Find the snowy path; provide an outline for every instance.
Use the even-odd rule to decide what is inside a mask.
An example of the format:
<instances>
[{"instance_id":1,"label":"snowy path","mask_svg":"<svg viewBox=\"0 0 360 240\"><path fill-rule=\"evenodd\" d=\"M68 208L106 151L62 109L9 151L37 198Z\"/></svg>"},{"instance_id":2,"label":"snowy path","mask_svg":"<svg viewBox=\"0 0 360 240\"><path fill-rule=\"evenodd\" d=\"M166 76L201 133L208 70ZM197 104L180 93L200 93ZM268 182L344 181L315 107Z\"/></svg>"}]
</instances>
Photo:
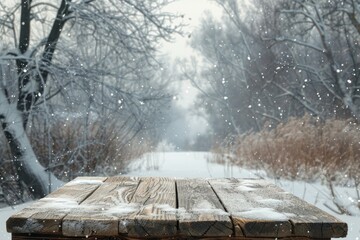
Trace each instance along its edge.
<instances>
[{"instance_id":1,"label":"snowy path","mask_svg":"<svg viewBox=\"0 0 360 240\"><path fill-rule=\"evenodd\" d=\"M155 176L178 177L186 177L193 178L197 177L218 178L226 177L249 178L258 178L258 173L254 171L242 169L235 167L226 166L212 163L208 163L207 159L212 154L204 152L162 152L147 154L142 158L132 164L133 171L126 175L137 176ZM303 182L295 182L280 180L273 182L282 188L328 212L333 215L335 214L323 205L331 202L328 189L324 186L319 184L310 184ZM346 239L356 240L360 240L360 216L356 217L345 216L339 215L335 215L340 219L348 223L349 227L349 232ZM7 218L15 212L27 206L29 203L17 206L15 209L9 208L0 209L0 240L11 240L10 235L6 233L5 224ZM345 199L349 199L349 195L354 189L338 188L336 190L343 195Z\"/></svg>"},{"instance_id":2,"label":"snowy path","mask_svg":"<svg viewBox=\"0 0 360 240\"><path fill-rule=\"evenodd\" d=\"M147 154L142 158L132 164L133 171L126 175L137 176L153 176L176 177L183 177L194 178L198 177L211 178L234 177L245 178L260 178L254 174L254 172L238 168L239 167L233 167L212 163L208 163L207 159L212 155L207 152L162 152L158 153L153 153Z\"/></svg>"}]
</instances>

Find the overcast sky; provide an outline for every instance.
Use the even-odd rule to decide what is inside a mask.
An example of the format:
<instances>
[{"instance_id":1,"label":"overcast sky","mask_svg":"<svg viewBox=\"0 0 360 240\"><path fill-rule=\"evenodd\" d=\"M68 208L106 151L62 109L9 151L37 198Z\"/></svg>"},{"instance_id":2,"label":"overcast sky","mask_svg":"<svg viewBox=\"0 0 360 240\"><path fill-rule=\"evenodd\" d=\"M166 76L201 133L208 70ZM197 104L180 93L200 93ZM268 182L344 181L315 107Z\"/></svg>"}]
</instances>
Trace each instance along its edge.
<instances>
[{"instance_id":1,"label":"overcast sky","mask_svg":"<svg viewBox=\"0 0 360 240\"><path fill-rule=\"evenodd\" d=\"M184 28L185 35L181 36L177 35L173 42L167 43L164 44L164 51L170 53L174 57L186 57L192 54L191 49L189 45L190 40L188 36L197 28L198 28L201 21L205 16L207 12L209 12L216 17L221 17L221 11L219 7L215 4L213 0L178 0L166 7L166 10L178 14L184 14L184 23L187 25Z\"/></svg>"},{"instance_id":2,"label":"overcast sky","mask_svg":"<svg viewBox=\"0 0 360 240\"><path fill-rule=\"evenodd\" d=\"M211 0L179 0L169 5L166 9L167 11L179 14L184 14L184 22L186 25L183 36L177 35L173 41L164 43L162 52L170 56L173 61L176 58L188 58L191 56L196 56L195 52L190 46L191 38L187 37L198 28L202 19L209 13L210 13L219 19L222 13L219 7ZM173 85L177 93L175 104L182 109L181 113L169 127L167 131L167 139L171 141L174 145L185 143L183 142L191 141L198 135L204 133L208 127L206 120L195 115L191 109L194 109L194 105L197 93L198 93L189 80L184 79L182 82L174 82Z\"/></svg>"}]
</instances>

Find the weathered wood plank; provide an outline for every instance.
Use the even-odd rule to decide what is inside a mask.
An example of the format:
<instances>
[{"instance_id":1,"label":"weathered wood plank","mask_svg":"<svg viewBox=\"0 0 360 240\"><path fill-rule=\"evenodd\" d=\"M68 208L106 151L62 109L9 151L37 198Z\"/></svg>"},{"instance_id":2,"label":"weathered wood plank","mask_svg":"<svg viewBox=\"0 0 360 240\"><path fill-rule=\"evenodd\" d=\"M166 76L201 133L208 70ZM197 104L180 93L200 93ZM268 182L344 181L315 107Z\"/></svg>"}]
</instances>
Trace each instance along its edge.
<instances>
[{"instance_id":1,"label":"weathered wood plank","mask_svg":"<svg viewBox=\"0 0 360 240\"><path fill-rule=\"evenodd\" d=\"M142 206L138 214L119 221L120 225L119 229L122 234L126 234L130 237L163 237L176 235L177 231L177 221L176 216L177 212L176 205L176 197L175 182L173 179L165 178L142 178L140 183L131 201L132 204L138 204Z\"/></svg>"},{"instance_id":2,"label":"weathered wood plank","mask_svg":"<svg viewBox=\"0 0 360 240\"><path fill-rule=\"evenodd\" d=\"M61 188L34 203L30 206L11 216L7 221L7 231L14 233L39 233L46 234L61 233L61 223L66 214L72 211L78 207L80 203L84 200L99 187L106 178L80 177L65 185Z\"/></svg>"},{"instance_id":3,"label":"weathered wood plank","mask_svg":"<svg viewBox=\"0 0 360 240\"><path fill-rule=\"evenodd\" d=\"M116 237L98 237L94 236L84 237L68 237L49 235L48 236L44 235L39 236L31 235L18 235L14 234L11 240L67 240L120 240L143 240L147 238L136 238L120 237L122 236ZM296 237L285 237L278 240L330 240L330 238L324 238L320 239L318 238ZM274 238L262 238L232 237L228 239L235 240L274 240ZM187 240L190 238L186 237L180 237L172 238L168 237L166 238L162 238L160 239L167 240ZM217 237L211 238L203 238L199 237L201 238L193 238L191 239L206 240L214 240L227 239L226 237L222 238Z\"/></svg>"},{"instance_id":4,"label":"weathered wood plank","mask_svg":"<svg viewBox=\"0 0 360 240\"><path fill-rule=\"evenodd\" d=\"M347 232L347 224L338 220L332 216L296 197L291 194L286 192L274 185L264 180L233 180L234 188L235 186L239 192L243 191L246 199L254 204L258 205L259 210L250 211L251 215L257 214L260 217L267 213L267 217L272 215L276 218L288 219L292 225L292 235L316 238L345 237ZM244 225L248 225L248 229L254 226L257 230L257 223L253 223L245 217L249 215L249 212L240 211L239 217L235 217L235 222L241 221L239 223L244 229Z\"/></svg>"},{"instance_id":5,"label":"weathered wood plank","mask_svg":"<svg viewBox=\"0 0 360 240\"><path fill-rule=\"evenodd\" d=\"M287 215L277 210L278 202L274 199L274 205L265 204L260 201L267 190L272 191L277 191L274 189L270 189L268 182L260 180L242 180L244 181L233 179L219 179L209 181L211 185L229 213L230 213L235 226L239 226L246 237L272 237L274 238L290 236L292 235L292 226Z\"/></svg>"},{"instance_id":6,"label":"weathered wood plank","mask_svg":"<svg viewBox=\"0 0 360 240\"><path fill-rule=\"evenodd\" d=\"M298 198L290 193L286 192L275 186L273 186L274 191L270 190L266 192L266 196L264 193L264 198L271 199L277 199L283 202L277 207L277 211L289 213L288 215L291 222L293 226L293 235L298 236L303 236L317 238L346 237L347 231L347 224L338 220L334 217L314 206Z\"/></svg>"},{"instance_id":7,"label":"weathered wood plank","mask_svg":"<svg viewBox=\"0 0 360 240\"><path fill-rule=\"evenodd\" d=\"M189 179L185 180L176 180L179 214L179 229L182 235L196 237L204 237L227 236L233 235L232 223L229 217L229 213L226 212L216 195L207 181L199 179Z\"/></svg>"},{"instance_id":8,"label":"weathered wood plank","mask_svg":"<svg viewBox=\"0 0 360 240\"><path fill-rule=\"evenodd\" d=\"M275 238L290 240L329 239L333 237L345 237L347 232L347 225L328 214L284 191L274 185L262 180L217 179L207 182L201 179L183 180L177 180L166 178L135 178L122 176L109 178L79 178L73 181L11 217L7 222L8 231L13 233L13 239L110 239L142 239L146 238L177 239L217 239L230 237L234 239L266 240ZM225 212L231 213L231 221Z\"/></svg>"},{"instance_id":9,"label":"weathered wood plank","mask_svg":"<svg viewBox=\"0 0 360 240\"><path fill-rule=\"evenodd\" d=\"M43 199L51 198L52 199L70 199L77 202L78 203L80 203L85 199L92 193L87 190L87 189L92 187L89 186L93 186L95 189L99 187L103 182L107 180L107 177L78 177L73 180L67 183L62 187L51 193L44 198Z\"/></svg>"},{"instance_id":10,"label":"weathered wood plank","mask_svg":"<svg viewBox=\"0 0 360 240\"><path fill-rule=\"evenodd\" d=\"M139 178L119 177L114 177L109 179L96 190L93 194L80 204L80 207L77 211L69 213L63 220L62 225L62 232L64 236L117 236L119 233L119 219L138 212L140 207L136 204L130 204L130 201L139 183Z\"/></svg>"},{"instance_id":11,"label":"weathered wood plank","mask_svg":"<svg viewBox=\"0 0 360 240\"><path fill-rule=\"evenodd\" d=\"M12 240L67 240L120 240L143 240L147 238L132 238L121 236L108 238L110 237L99 237L95 236L83 237L69 237L50 235L40 235L42 236L31 235L15 234L12 236ZM231 236L233 237L212 237L202 238L200 237L196 238L192 238L190 239L207 240L217 240L221 239L242 240L274 240L274 238L257 238L237 237ZM322 239L317 238L297 237L285 237L278 240L330 240L330 238ZM177 238L169 237L160 238L163 240L187 240L190 238L188 237L175 237Z\"/></svg>"}]
</instances>

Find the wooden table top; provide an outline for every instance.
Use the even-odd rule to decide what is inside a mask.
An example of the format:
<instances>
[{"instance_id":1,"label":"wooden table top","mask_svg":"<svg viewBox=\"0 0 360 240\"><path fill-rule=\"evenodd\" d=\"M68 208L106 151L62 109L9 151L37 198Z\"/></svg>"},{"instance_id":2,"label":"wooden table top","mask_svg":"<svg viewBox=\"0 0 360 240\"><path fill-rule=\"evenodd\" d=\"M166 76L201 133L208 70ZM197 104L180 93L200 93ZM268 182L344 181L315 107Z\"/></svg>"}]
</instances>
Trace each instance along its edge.
<instances>
[{"instance_id":1,"label":"wooden table top","mask_svg":"<svg viewBox=\"0 0 360 240\"><path fill-rule=\"evenodd\" d=\"M336 237L345 237L347 233L347 224L338 220L334 217L288 193L264 180L244 179L178 179L151 177L146 178L128 177L79 177L28 207L10 217L7 222L7 230L12 233L14 239L28 239L20 236L35 236L31 239L38 239L36 236L57 236L53 239L78 239L73 237L96 239L104 239L108 236L117 237L112 239L168 238L183 238L187 239L206 238L221 239L231 237L235 239L272 239L276 238L293 239L328 239Z\"/></svg>"}]
</instances>

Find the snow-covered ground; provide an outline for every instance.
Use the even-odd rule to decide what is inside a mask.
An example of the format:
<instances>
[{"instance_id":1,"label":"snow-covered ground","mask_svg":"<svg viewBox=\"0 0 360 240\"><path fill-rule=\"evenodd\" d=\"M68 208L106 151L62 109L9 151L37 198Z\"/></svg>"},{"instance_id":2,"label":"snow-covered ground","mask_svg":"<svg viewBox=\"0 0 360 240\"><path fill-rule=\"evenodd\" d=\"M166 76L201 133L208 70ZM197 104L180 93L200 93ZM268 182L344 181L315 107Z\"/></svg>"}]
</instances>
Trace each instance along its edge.
<instances>
[{"instance_id":1,"label":"snow-covered ground","mask_svg":"<svg viewBox=\"0 0 360 240\"><path fill-rule=\"evenodd\" d=\"M211 156L211 153L205 152L160 152L158 153L152 153L144 155L141 159L132 163L131 168L135 169L126 175L135 176L153 176L176 177L185 177L192 178L201 177L214 178L229 177L254 178L258 178L255 172L250 171L243 169L231 167L225 167L222 165L211 163L207 161Z\"/></svg>"},{"instance_id":2,"label":"snow-covered ground","mask_svg":"<svg viewBox=\"0 0 360 240\"><path fill-rule=\"evenodd\" d=\"M259 176L264 176L264 173L251 170L242 169L234 166L226 166L208 162L207 160L212 154L204 152L161 152L155 153L147 154L142 158L134 162L132 165L133 170L127 175L138 176L156 176L179 177L187 177L192 178L196 177L219 178L226 177L249 178L259 178ZM356 240L360 240L360 215L356 217L350 216L337 215L324 205L333 206L328 188L319 183L313 184L297 181L273 180L268 179L282 188L328 212L331 214L348 223L349 229L347 239ZM10 240L10 234L6 233L6 219L12 214L27 206L28 203L14 207L14 209L8 207L0 209L0 240ZM353 204L353 199L354 189L350 188L335 188L342 201L347 201L348 205Z\"/></svg>"}]
</instances>

